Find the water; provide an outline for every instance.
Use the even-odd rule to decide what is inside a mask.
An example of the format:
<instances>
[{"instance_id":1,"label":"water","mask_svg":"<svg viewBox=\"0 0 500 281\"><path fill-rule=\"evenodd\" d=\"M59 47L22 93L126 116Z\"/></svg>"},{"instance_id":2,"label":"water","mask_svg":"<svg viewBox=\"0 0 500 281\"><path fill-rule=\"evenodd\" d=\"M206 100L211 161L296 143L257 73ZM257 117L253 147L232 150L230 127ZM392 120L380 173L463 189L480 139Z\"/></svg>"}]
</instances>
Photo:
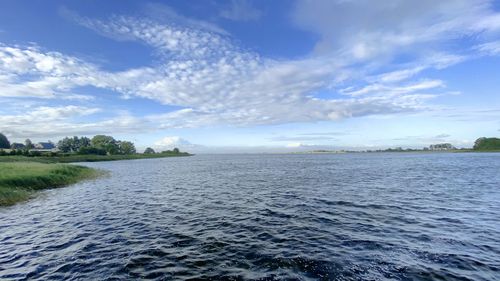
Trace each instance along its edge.
<instances>
[{"instance_id":1,"label":"water","mask_svg":"<svg viewBox=\"0 0 500 281\"><path fill-rule=\"evenodd\" d=\"M109 177L60 189L48 190L32 201L0 209L0 280L7 280L116 280L133 279L182 280L193 279L240 280L500 280L500 154L424 154L391 153L385 154L313 155L201 155L192 157L92 163L84 164L111 171Z\"/></svg>"}]
</instances>

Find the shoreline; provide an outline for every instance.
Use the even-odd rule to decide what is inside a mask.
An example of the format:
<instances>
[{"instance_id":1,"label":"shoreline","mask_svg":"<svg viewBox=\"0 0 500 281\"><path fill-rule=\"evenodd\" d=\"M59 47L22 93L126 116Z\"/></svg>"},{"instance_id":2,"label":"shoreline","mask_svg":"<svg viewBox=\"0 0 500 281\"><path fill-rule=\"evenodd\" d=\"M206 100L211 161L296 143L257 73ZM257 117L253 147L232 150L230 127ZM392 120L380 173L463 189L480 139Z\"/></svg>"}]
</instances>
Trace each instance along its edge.
<instances>
[{"instance_id":1,"label":"shoreline","mask_svg":"<svg viewBox=\"0 0 500 281\"><path fill-rule=\"evenodd\" d=\"M156 158L179 157L183 157L192 156L193 154L186 153L172 154L166 154L158 153L156 154L134 154L124 155L120 154L114 155L95 155L91 154L83 155L76 154L72 155L56 156L28 156L14 155L0 156L0 163L4 162L8 163L19 162L26 162L49 163L66 163L89 162L116 161L121 160L147 159Z\"/></svg>"},{"instance_id":2,"label":"shoreline","mask_svg":"<svg viewBox=\"0 0 500 281\"><path fill-rule=\"evenodd\" d=\"M8 206L31 199L35 196L37 191L67 186L85 180L94 179L104 174L104 172L99 170L83 166L63 164L52 164L32 162L5 162L0 164L0 207Z\"/></svg>"},{"instance_id":3,"label":"shoreline","mask_svg":"<svg viewBox=\"0 0 500 281\"><path fill-rule=\"evenodd\" d=\"M427 154L452 153L500 153L500 150L476 150L470 149L464 150L466 149L460 150L461 149L457 150L428 151L424 150L407 150L395 151L397 150L389 151L315 151L293 152L289 152L285 154L369 154L392 153L423 153Z\"/></svg>"},{"instance_id":4,"label":"shoreline","mask_svg":"<svg viewBox=\"0 0 500 281\"><path fill-rule=\"evenodd\" d=\"M94 179L106 173L100 170L78 165L69 165L66 163L73 163L94 162L127 160L193 156L188 153L169 154L161 153L158 154L107 155L76 155L54 156L0 156L0 207L9 206L21 202L26 201L35 196L37 191L67 186L85 180Z\"/></svg>"}]
</instances>

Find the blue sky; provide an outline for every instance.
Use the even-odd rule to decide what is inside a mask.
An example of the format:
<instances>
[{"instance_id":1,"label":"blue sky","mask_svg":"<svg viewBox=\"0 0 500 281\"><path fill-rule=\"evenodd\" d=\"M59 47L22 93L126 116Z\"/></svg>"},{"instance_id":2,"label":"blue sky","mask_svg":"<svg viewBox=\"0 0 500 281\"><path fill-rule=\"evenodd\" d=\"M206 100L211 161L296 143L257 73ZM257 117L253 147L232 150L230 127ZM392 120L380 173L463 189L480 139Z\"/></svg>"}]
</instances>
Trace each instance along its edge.
<instances>
[{"instance_id":1,"label":"blue sky","mask_svg":"<svg viewBox=\"0 0 500 281\"><path fill-rule=\"evenodd\" d=\"M139 149L149 146L159 149L176 147L196 152L269 152L321 149L367 149L399 146L422 147L433 143L450 142L459 147L470 147L478 136L500 136L500 1L475 0L423 1L390 0L376 3L368 0L316 1L232 1L0 1L0 130L15 142L27 139L56 141L64 136L106 134L135 142Z\"/></svg>"}]
</instances>

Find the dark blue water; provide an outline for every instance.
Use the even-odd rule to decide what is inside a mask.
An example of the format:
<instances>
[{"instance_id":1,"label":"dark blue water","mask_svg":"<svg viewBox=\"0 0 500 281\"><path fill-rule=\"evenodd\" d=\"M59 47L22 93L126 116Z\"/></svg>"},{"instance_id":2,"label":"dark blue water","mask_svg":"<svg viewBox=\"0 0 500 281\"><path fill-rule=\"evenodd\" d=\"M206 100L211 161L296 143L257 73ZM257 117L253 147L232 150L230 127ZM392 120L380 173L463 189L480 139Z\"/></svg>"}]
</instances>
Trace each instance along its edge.
<instances>
[{"instance_id":1,"label":"dark blue water","mask_svg":"<svg viewBox=\"0 0 500 281\"><path fill-rule=\"evenodd\" d=\"M32 201L0 209L0 280L128 280L133 279L180 280L197 279L232 280L500 280L500 154L423 154L393 153L387 154L312 155L228 155L91 163L85 165L110 170L110 176L60 189L45 191Z\"/></svg>"}]
</instances>

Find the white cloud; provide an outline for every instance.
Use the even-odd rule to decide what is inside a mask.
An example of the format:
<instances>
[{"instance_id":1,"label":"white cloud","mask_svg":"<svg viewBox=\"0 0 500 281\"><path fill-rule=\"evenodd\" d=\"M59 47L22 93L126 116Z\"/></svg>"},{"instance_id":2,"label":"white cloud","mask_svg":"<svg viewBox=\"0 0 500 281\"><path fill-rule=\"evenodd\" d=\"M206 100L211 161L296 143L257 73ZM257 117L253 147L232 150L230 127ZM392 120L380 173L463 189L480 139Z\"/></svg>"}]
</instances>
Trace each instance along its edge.
<instances>
[{"instance_id":1,"label":"white cloud","mask_svg":"<svg viewBox=\"0 0 500 281\"><path fill-rule=\"evenodd\" d=\"M132 40L138 40L150 45L166 56L176 58L167 60L158 67L138 69L108 75L107 84L128 96L137 96L155 100L165 104L182 106L187 108L176 112L148 117L157 121L161 128L203 126L223 123L241 126L290 122L329 120L374 114L412 111L420 108L420 101L413 95L413 106L407 97L387 97L381 96L352 99L332 100L319 99L309 96L313 92L330 87L345 79L349 71L341 60L337 62L329 58L321 57L290 61L275 61L241 49L225 36L201 30L194 30L126 17L116 17L109 22L87 20L86 26L94 26L103 32L124 36Z\"/></svg>"},{"instance_id":2,"label":"white cloud","mask_svg":"<svg viewBox=\"0 0 500 281\"><path fill-rule=\"evenodd\" d=\"M178 136L167 136L159 140L154 143L153 148L159 151L168 150L172 150L173 148L177 148L182 151L197 152L206 150L207 148L201 145L194 144L185 139L182 138Z\"/></svg>"},{"instance_id":3,"label":"white cloud","mask_svg":"<svg viewBox=\"0 0 500 281\"><path fill-rule=\"evenodd\" d=\"M177 145L191 145L191 143L184 139L178 136L167 136L158 141L155 142L154 145L160 147L174 147Z\"/></svg>"},{"instance_id":4,"label":"white cloud","mask_svg":"<svg viewBox=\"0 0 500 281\"><path fill-rule=\"evenodd\" d=\"M300 142L292 142L294 143L289 143L285 146L288 148L298 148L306 146L309 146L307 145L306 145Z\"/></svg>"},{"instance_id":5,"label":"white cloud","mask_svg":"<svg viewBox=\"0 0 500 281\"><path fill-rule=\"evenodd\" d=\"M58 98L67 99L90 100L91 97L84 95L72 93L71 90L78 86L86 85L105 86L100 81L105 75L100 72L97 67L74 57L64 55L57 52L44 52L36 47L29 47L9 46L0 44L0 89L1 87L0 97L30 97L50 99Z\"/></svg>"},{"instance_id":6,"label":"white cloud","mask_svg":"<svg viewBox=\"0 0 500 281\"><path fill-rule=\"evenodd\" d=\"M76 21L80 24L95 31L104 36L119 40L138 40L152 46L159 52L169 58L186 58L208 56L217 54L222 55L229 51L232 46L228 43L224 33L212 31L213 30L198 27L200 25L179 24L176 22L170 22L162 23L146 18L141 19L132 17L122 16L113 16L109 21L97 20L80 17L75 15Z\"/></svg>"},{"instance_id":7,"label":"white cloud","mask_svg":"<svg viewBox=\"0 0 500 281\"><path fill-rule=\"evenodd\" d=\"M86 123L60 119L51 126L42 124L37 128L31 129L24 125L8 126L7 130L38 133L40 128L59 134L79 131L100 132L107 126L118 131L196 127L222 124L240 126L333 120L354 117L405 113L426 110L433 107L428 101L445 89L445 81L435 79L413 78L428 68L441 69L465 60L468 56L456 55L443 51L440 42L478 33L494 32L497 28L497 15L493 13L488 1L446 1L437 3L429 0L417 2L391 0L381 3L363 0L359 1L298 1L294 17L298 25L323 36L313 55L295 60L277 60L263 57L236 44L224 30L210 23L180 16L168 7L149 5L149 19L115 15L107 20L89 19L63 9L62 13L84 26L110 38L137 41L150 46L157 57L154 66L135 68L117 72L105 71L96 65L74 57L33 47L0 45L0 97L32 97L92 102L91 97L75 92L77 87L90 86L112 90L127 98L146 98L163 104L184 107L176 111L140 117L127 116ZM411 54L415 59L404 64L393 63L395 69L389 70L382 68L403 52L409 54L411 50L419 50ZM496 52L496 42L479 44L479 51ZM322 98L314 97L317 92L323 92ZM333 98L324 98L329 92ZM337 93L345 94L339 98Z\"/></svg>"}]
</instances>

